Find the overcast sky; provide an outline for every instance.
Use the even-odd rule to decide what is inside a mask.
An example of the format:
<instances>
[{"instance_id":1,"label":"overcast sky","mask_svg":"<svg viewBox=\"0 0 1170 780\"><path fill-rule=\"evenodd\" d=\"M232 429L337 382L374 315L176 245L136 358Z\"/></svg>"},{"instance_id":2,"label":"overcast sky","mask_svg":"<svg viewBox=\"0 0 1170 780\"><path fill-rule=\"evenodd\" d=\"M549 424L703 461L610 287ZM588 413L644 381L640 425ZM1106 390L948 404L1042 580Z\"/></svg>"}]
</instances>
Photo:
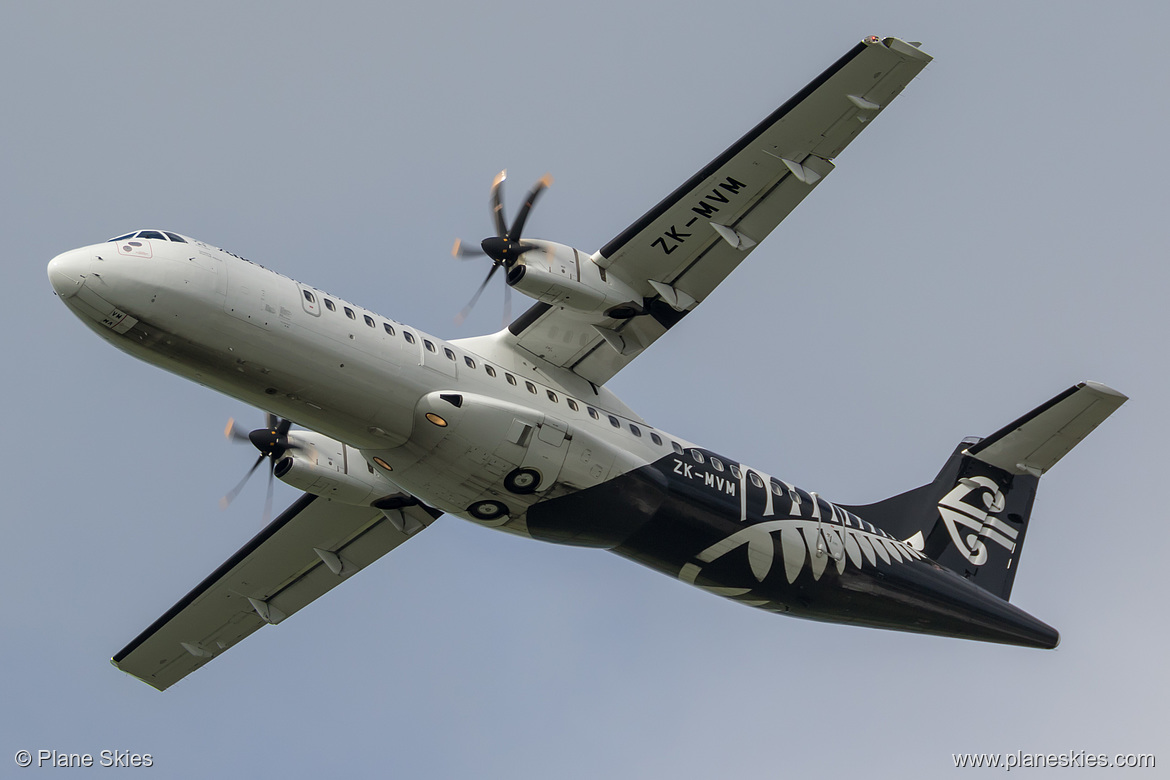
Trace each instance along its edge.
<instances>
[{"instance_id":1,"label":"overcast sky","mask_svg":"<svg viewBox=\"0 0 1170 780\"><path fill-rule=\"evenodd\" d=\"M600 777L939 776L958 752L1143 752L1169 765L1165 588L1168 410L1166 197L1170 13L1162 3L981 2L962 12L935 2L597 2L574 4L502 1L488 4L279 3L242 11L239 3L11 3L0 30L4 104L0 132L0 221L6 241L4 515L0 599L0 768L19 750L150 752L159 776ZM488 267L449 259L451 242L489 234L489 182L507 166L510 204L546 170L554 176L525 233L595 251L869 33L919 41L936 59L839 159L836 172L694 313L614 380L611 387L652 424L844 503L870 502L929 481L962 436L987 434L1083 378L1106 382L1133 398L1042 480L1012 601L1062 631L1062 646L1049 652L806 622L743 608L606 553L527 542L449 517L278 627L266 628L164 694L111 668L108 659L259 530L264 499L259 479L224 513L216 505L255 457L221 436L227 417L259 422L263 413L135 360L98 340L53 296L44 268L54 254L146 226L184 232L444 338L498 330L503 292L494 286L461 328L452 322Z\"/></svg>"}]
</instances>

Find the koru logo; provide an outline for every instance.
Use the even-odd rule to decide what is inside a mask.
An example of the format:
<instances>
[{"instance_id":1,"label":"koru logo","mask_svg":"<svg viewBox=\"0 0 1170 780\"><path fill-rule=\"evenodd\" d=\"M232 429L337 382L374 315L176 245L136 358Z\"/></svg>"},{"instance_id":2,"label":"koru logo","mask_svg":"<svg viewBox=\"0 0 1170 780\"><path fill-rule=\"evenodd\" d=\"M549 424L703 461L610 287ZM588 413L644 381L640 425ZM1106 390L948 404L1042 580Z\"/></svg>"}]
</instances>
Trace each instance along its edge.
<instances>
[{"instance_id":1,"label":"koru logo","mask_svg":"<svg viewBox=\"0 0 1170 780\"><path fill-rule=\"evenodd\" d=\"M1005 548L1009 553L1014 551L1018 530L1011 527L1001 519L995 516L1005 509L1005 496L993 479L983 476L961 479L955 487L941 499L938 505L939 513L954 543L971 563L977 566L984 564L988 557L985 541L992 541ZM963 529L970 529L973 533L964 533Z\"/></svg>"}]
</instances>

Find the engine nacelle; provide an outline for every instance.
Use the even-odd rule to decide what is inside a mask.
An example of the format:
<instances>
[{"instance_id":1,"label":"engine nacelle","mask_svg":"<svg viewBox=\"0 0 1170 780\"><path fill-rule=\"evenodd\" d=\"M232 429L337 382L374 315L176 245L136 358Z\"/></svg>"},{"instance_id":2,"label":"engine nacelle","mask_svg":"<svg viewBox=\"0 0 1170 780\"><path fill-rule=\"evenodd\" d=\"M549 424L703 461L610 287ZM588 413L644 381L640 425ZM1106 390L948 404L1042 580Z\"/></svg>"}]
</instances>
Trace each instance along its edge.
<instances>
[{"instance_id":1,"label":"engine nacelle","mask_svg":"<svg viewBox=\"0 0 1170 780\"><path fill-rule=\"evenodd\" d=\"M274 475L285 483L309 493L352 505L366 505L399 490L387 478L374 470L357 449L319 434L297 430L290 438L297 448L291 449L275 464Z\"/></svg>"},{"instance_id":2,"label":"engine nacelle","mask_svg":"<svg viewBox=\"0 0 1170 780\"><path fill-rule=\"evenodd\" d=\"M546 241L524 239L523 244L528 248L508 271L507 281L515 289L539 301L589 313L602 312L619 319L624 319L642 312L644 297L619 278L594 263L591 256L565 245Z\"/></svg>"}]
</instances>

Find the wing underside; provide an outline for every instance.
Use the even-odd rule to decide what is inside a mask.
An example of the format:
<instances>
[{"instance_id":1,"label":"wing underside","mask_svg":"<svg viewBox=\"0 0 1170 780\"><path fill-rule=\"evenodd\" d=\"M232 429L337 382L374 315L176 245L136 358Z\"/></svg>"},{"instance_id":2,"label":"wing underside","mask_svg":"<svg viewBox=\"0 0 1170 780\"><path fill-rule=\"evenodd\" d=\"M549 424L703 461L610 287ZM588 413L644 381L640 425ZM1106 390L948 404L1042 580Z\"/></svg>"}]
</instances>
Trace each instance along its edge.
<instances>
[{"instance_id":1,"label":"wing underside","mask_svg":"<svg viewBox=\"0 0 1170 780\"><path fill-rule=\"evenodd\" d=\"M628 319L615 319L539 302L500 334L506 346L521 349L600 386L693 309L834 169L833 159L887 106L932 58L914 46L893 38L863 40L817 78L589 259L606 273L614 274L644 297L644 314Z\"/></svg>"},{"instance_id":2,"label":"wing underside","mask_svg":"<svg viewBox=\"0 0 1170 780\"><path fill-rule=\"evenodd\" d=\"M277 624L429 525L440 513L402 495L399 508L385 510L342 504L306 493L207 578L111 659L115 666L162 691L270 622Z\"/></svg>"}]
</instances>

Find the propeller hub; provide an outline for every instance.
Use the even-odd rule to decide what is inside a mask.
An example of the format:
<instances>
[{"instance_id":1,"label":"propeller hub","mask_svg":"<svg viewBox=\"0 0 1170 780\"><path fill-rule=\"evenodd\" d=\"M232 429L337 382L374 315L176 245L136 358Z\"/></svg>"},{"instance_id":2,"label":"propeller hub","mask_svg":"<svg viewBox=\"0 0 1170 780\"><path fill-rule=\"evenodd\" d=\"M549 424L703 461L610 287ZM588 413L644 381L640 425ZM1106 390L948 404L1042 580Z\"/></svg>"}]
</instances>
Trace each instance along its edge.
<instances>
[{"instance_id":1,"label":"propeller hub","mask_svg":"<svg viewBox=\"0 0 1170 780\"><path fill-rule=\"evenodd\" d=\"M288 448L288 441L286 436L280 434L275 430L262 428L251 431L248 435L249 440L263 455L276 459Z\"/></svg>"},{"instance_id":2,"label":"propeller hub","mask_svg":"<svg viewBox=\"0 0 1170 780\"><path fill-rule=\"evenodd\" d=\"M481 241L481 247L486 255L497 263L501 263L510 268L519 256L532 247L523 245L518 241L513 241L506 237L491 236Z\"/></svg>"}]
</instances>

